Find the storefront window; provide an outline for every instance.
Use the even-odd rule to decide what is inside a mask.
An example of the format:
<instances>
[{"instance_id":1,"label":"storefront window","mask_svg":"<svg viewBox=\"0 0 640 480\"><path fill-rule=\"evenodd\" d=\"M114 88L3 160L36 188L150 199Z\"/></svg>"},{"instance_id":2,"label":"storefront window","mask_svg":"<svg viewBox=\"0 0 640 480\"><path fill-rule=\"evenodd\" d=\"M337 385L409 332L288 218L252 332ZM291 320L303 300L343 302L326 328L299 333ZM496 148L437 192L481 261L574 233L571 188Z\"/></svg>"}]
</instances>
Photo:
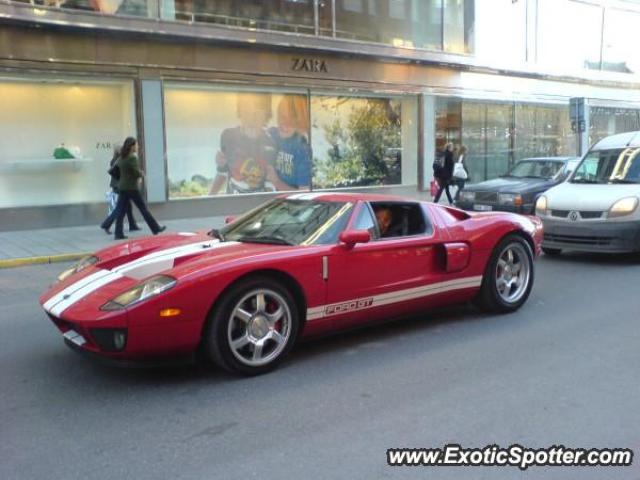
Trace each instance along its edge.
<instances>
[{"instance_id":1,"label":"storefront window","mask_svg":"<svg viewBox=\"0 0 640 480\"><path fill-rule=\"evenodd\" d=\"M314 11L314 4L313 0L177 0L168 2L164 0L162 11L163 18L189 21L214 23L229 26L311 34L315 34Z\"/></svg>"},{"instance_id":2,"label":"storefront window","mask_svg":"<svg viewBox=\"0 0 640 480\"><path fill-rule=\"evenodd\" d=\"M603 7L573 0L539 0L538 15L537 50L538 62L548 67L560 68L564 71L569 70L578 70L586 68L595 69L600 69L600 52L602 33L602 19Z\"/></svg>"},{"instance_id":3,"label":"storefront window","mask_svg":"<svg viewBox=\"0 0 640 480\"><path fill-rule=\"evenodd\" d=\"M399 47L422 48L442 50L442 0L336 0L336 36L340 37L372 42L389 44Z\"/></svg>"},{"instance_id":4,"label":"storefront window","mask_svg":"<svg viewBox=\"0 0 640 480\"><path fill-rule=\"evenodd\" d=\"M632 11L614 9L611 8L606 11L605 18L605 26L603 48L603 58L602 69L605 70L636 74L640 73L640 59L637 50L637 44L638 28L640 28L640 13Z\"/></svg>"},{"instance_id":5,"label":"storefront window","mask_svg":"<svg viewBox=\"0 0 640 480\"><path fill-rule=\"evenodd\" d=\"M17 0L26 3L64 9L81 10L106 14L111 15L124 15L150 17L157 17L158 11L158 0Z\"/></svg>"},{"instance_id":6,"label":"storefront window","mask_svg":"<svg viewBox=\"0 0 640 480\"><path fill-rule=\"evenodd\" d=\"M512 134L512 106L508 104L496 104L480 102L464 102L461 107L461 126L460 145L454 144L454 148L459 149L462 145L468 150L464 159L469 171L470 182L474 182L496 177L506 172L510 165L512 150L511 138Z\"/></svg>"},{"instance_id":7,"label":"storefront window","mask_svg":"<svg viewBox=\"0 0 640 480\"><path fill-rule=\"evenodd\" d=\"M632 131L636 131L640 130L640 109L631 109L594 106L590 108L590 132L589 130L590 145L610 135Z\"/></svg>"},{"instance_id":8,"label":"storefront window","mask_svg":"<svg viewBox=\"0 0 640 480\"><path fill-rule=\"evenodd\" d=\"M453 53L469 53L473 51L473 35L475 15L475 2L462 0L444 0L444 24L443 28L444 40L444 50Z\"/></svg>"},{"instance_id":9,"label":"storefront window","mask_svg":"<svg viewBox=\"0 0 640 480\"><path fill-rule=\"evenodd\" d=\"M524 158L547 156L574 156L576 149L575 134L571 131L567 105L545 105L521 103L496 103L450 98L438 98L436 102L436 158L442 156L446 142L453 143L455 152L459 152L462 147L466 147L465 162L468 168L471 182L477 182L503 175L516 162Z\"/></svg>"},{"instance_id":10,"label":"storefront window","mask_svg":"<svg viewBox=\"0 0 640 480\"><path fill-rule=\"evenodd\" d=\"M508 0L491 0L489 3L492 8L487 8L487 2L482 2L482 8L478 8L475 14L475 38L469 39L474 42L474 51L477 59L490 65L507 65L514 66L525 61L527 45L526 27L527 23L527 2Z\"/></svg>"},{"instance_id":11,"label":"storefront window","mask_svg":"<svg viewBox=\"0 0 640 480\"><path fill-rule=\"evenodd\" d=\"M371 98L313 95L311 99L312 141L314 156L314 188L325 188L404 184L415 184L417 176L417 147L416 102L415 98L390 97L384 98Z\"/></svg>"},{"instance_id":12,"label":"storefront window","mask_svg":"<svg viewBox=\"0 0 640 480\"><path fill-rule=\"evenodd\" d=\"M468 149L465 160L467 166L470 183L486 179L487 175L486 136L485 118L486 110L485 105L476 103L464 102L461 106L461 117L462 119L460 137L460 145L454 144L454 148L464 146Z\"/></svg>"},{"instance_id":13,"label":"storefront window","mask_svg":"<svg viewBox=\"0 0 640 480\"><path fill-rule=\"evenodd\" d=\"M397 47L443 50L454 53L468 53L474 50L475 20L475 0L14 0L21 3L40 5L53 8L77 10L113 15L139 16L189 22L206 23L245 29L288 32L309 35L317 35L391 45Z\"/></svg>"},{"instance_id":14,"label":"storefront window","mask_svg":"<svg viewBox=\"0 0 640 480\"><path fill-rule=\"evenodd\" d=\"M168 164L169 196L173 198L309 189L311 178L311 151L309 145L309 125L308 98L305 94L235 91L227 91L204 87L175 85L165 85L165 114Z\"/></svg>"},{"instance_id":15,"label":"storefront window","mask_svg":"<svg viewBox=\"0 0 640 480\"><path fill-rule=\"evenodd\" d=\"M35 79L2 78L0 82L0 199L0 208L102 202L109 187L108 169L115 145L121 144L128 135L136 136L135 112L131 82L90 82L65 78Z\"/></svg>"},{"instance_id":16,"label":"storefront window","mask_svg":"<svg viewBox=\"0 0 640 480\"><path fill-rule=\"evenodd\" d=\"M514 139L514 160L542 156L571 156L576 154L576 135L571 129L568 107L564 105L550 106L517 103L516 108L516 127Z\"/></svg>"},{"instance_id":17,"label":"storefront window","mask_svg":"<svg viewBox=\"0 0 640 480\"><path fill-rule=\"evenodd\" d=\"M166 84L164 92L169 193L171 199L218 195L398 184L417 184L417 99L413 97L353 97L274 91L229 91L212 87L175 84Z\"/></svg>"}]
</instances>

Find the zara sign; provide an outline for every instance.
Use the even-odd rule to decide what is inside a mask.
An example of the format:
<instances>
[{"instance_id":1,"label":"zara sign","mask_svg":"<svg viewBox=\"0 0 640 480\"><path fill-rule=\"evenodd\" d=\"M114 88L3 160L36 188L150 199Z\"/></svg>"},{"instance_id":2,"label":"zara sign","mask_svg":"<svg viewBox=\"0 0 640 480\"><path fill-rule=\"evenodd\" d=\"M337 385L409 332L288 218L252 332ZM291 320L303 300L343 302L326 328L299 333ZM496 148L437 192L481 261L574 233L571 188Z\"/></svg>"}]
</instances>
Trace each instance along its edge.
<instances>
[{"instance_id":1,"label":"zara sign","mask_svg":"<svg viewBox=\"0 0 640 480\"><path fill-rule=\"evenodd\" d=\"M328 69L326 61L318 59L312 58L292 58L292 71L299 71L319 73L328 73Z\"/></svg>"}]
</instances>

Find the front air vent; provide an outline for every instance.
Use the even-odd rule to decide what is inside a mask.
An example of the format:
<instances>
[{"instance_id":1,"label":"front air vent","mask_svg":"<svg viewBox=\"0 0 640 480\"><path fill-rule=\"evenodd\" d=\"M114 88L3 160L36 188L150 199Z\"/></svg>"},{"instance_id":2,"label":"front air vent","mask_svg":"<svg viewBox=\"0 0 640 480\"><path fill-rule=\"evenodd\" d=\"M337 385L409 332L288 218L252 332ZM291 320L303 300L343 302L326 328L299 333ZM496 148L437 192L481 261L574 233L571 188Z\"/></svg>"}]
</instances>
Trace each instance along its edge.
<instances>
[{"instance_id":1,"label":"front air vent","mask_svg":"<svg viewBox=\"0 0 640 480\"><path fill-rule=\"evenodd\" d=\"M581 218L586 219L594 219L601 218L603 213L602 211L579 211Z\"/></svg>"}]
</instances>

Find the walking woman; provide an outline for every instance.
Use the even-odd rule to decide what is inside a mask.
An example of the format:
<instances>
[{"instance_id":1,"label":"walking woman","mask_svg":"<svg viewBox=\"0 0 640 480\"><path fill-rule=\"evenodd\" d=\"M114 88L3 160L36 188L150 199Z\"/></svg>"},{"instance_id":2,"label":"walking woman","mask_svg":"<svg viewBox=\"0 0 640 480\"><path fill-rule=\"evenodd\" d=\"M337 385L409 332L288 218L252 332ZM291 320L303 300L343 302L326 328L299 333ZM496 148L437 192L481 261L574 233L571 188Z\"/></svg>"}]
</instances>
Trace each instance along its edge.
<instances>
[{"instance_id":1,"label":"walking woman","mask_svg":"<svg viewBox=\"0 0 640 480\"><path fill-rule=\"evenodd\" d=\"M118 182L119 195L116 207L115 239L123 239L127 238L123 233L123 225L124 217L131 202L133 202L140 211L145 221L153 233L155 235L165 230L166 226L159 225L148 209L140 192L140 183L145 173L140 169L137 154L137 143L136 139L132 137L128 137L125 141L122 148L118 164L120 171L120 178Z\"/></svg>"},{"instance_id":2,"label":"walking woman","mask_svg":"<svg viewBox=\"0 0 640 480\"><path fill-rule=\"evenodd\" d=\"M455 195L454 200L458 200L461 192L464 188L466 182L468 178L468 171L467 166L465 162L465 158L467 150L467 148L463 145L459 148L458 157L455 161L453 172L452 184L458 187Z\"/></svg>"},{"instance_id":3,"label":"walking woman","mask_svg":"<svg viewBox=\"0 0 640 480\"><path fill-rule=\"evenodd\" d=\"M454 166L453 151L453 143L447 143L445 147L444 158L444 163L439 172L439 177L437 178L439 186L438 191L434 199L434 203L438 203L438 202L444 190L445 191L450 205L453 201L449 188L453 175Z\"/></svg>"},{"instance_id":4,"label":"walking woman","mask_svg":"<svg viewBox=\"0 0 640 480\"><path fill-rule=\"evenodd\" d=\"M113 156L110 162L110 167L108 171L111 178L110 182L110 186L112 190L112 195L115 195L116 199L115 202L117 202L119 192L118 188L118 184L120 176L120 171L117 164L120 157L122 145L114 145L114 151ZM112 212L107 217L100 226L107 234L111 233L110 228L116 218L116 208L114 207ZM138 226L133 215L131 202L129 203L126 212L129 225L129 231L134 231L141 230Z\"/></svg>"}]
</instances>

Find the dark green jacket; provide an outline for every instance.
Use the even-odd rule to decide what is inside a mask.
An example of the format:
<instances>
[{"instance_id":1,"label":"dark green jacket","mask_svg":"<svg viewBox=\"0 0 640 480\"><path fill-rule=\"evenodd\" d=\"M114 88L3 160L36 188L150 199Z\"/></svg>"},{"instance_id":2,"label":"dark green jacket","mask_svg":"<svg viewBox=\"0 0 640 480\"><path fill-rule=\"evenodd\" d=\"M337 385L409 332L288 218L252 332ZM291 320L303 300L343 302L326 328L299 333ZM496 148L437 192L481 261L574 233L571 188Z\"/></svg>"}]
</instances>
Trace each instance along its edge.
<instances>
[{"instance_id":1,"label":"dark green jacket","mask_svg":"<svg viewBox=\"0 0 640 480\"><path fill-rule=\"evenodd\" d=\"M130 154L127 158L119 158L118 163L120 170L120 178L118 184L119 191L134 191L139 190L139 186L138 179L143 176L142 172L139 166L139 162L137 156L134 154Z\"/></svg>"}]
</instances>

